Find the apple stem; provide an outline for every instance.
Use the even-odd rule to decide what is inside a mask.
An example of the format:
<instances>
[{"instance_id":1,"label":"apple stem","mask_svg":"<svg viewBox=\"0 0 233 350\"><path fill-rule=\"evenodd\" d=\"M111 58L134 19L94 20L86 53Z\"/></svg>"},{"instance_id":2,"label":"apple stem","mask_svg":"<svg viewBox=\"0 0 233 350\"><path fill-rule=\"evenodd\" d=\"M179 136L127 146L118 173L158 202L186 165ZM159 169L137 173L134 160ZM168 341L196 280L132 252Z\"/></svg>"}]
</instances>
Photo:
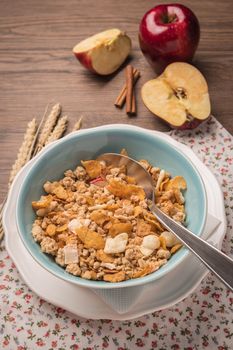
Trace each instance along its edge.
<instances>
[{"instance_id":1,"label":"apple stem","mask_svg":"<svg viewBox=\"0 0 233 350\"><path fill-rule=\"evenodd\" d=\"M165 15L164 15L162 19L163 23L167 24L176 22L177 21L177 17L176 14L167 14Z\"/></svg>"}]
</instances>

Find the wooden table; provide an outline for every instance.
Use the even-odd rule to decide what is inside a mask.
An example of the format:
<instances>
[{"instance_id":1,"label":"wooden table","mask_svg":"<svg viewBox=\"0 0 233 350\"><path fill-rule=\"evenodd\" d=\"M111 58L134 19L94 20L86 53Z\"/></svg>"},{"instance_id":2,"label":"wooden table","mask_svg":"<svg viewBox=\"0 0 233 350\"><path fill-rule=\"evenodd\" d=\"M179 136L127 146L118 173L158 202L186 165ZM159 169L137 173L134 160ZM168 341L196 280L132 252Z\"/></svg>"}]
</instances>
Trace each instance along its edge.
<instances>
[{"instance_id":1,"label":"wooden table","mask_svg":"<svg viewBox=\"0 0 233 350\"><path fill-rule=\"evenodd\" d=\"M143 104L140 97L140 89L143 83L153 77L154 73L145 60L140 51L137 37L139 21L146 10L154 6L155 1L141 0L128 1L122 0L103 0L99 1L91 0L48 0L44 1L34 0L1 0L0 5L0 153L0 201L7 192L7 185L10 168L15 159L28 121L35 117L40 119L48 102L53 101L58 101L62 104L64 113L68 115L71 126L82 114L84 118L83 127L88 127L112 123L126 123L164 131L169 129L161 121L153 117ZM195 59L195 63L205 75L208 81L212 103L212 112L229 131L233 132L232 112L233 108L233 71L232 67L233 59L233 45L232 0L225 0L221 2L217 0L190 0L183 3L192 9L199 18L201 26L201 39ZM127 117L124 110L119 110L114 107L113 103L123 84L124 74L122 70L110 77L98 77L86 71L76 60L71 51L73 46L81 40L95 33L113 27L118 27L127 31L133 42L131 61L134 66L140 69L142 76L137 86L138 116L134 118Z\"/></svg>"}]
</instances>

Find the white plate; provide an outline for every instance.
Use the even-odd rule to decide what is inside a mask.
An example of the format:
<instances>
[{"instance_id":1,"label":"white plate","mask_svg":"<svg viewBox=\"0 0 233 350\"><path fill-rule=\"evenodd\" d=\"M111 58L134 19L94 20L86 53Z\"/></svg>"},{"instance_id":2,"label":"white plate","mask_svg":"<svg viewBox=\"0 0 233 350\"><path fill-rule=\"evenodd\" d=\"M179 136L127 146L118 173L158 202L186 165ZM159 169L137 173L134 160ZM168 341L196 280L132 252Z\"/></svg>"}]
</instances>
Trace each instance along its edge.
<instances>
[{"instance_id":1,"label":"white plate","mask_svg":"<svg viewBox=\"0 0 233 350\"><path fill-rule=\"evenodd\" d=\"M209 271L190 253L182 264L178 265L174 270L155 282L145 285L142 292L133 308L129 311L123 314L119 314L109 306L97 295L91 290L68 283L51 274L40 266L31 256L27 251L22 242L17 231L15 216L15 208L16 200L21 183L24 176L32 165L34 160L33 160L25 166L17 176L11 188L5 208L3 216L3 223L6 236L6 247L10 256L13 260L26 284L38 295L42 298L79 316L94 319L101 319L124 320L139 317L145 314L167 308L177 303L189 295L199 284ZM210 171L197 157L188 147L175 141L169 136L159 132L155 132L182 151L189 157L200 172L206 188L208 203L208 212L222 222L211 236L211 242L220 249L226 230L226 222L224 205L222 191L215 177Z\"/></svg>"}]
</instances>

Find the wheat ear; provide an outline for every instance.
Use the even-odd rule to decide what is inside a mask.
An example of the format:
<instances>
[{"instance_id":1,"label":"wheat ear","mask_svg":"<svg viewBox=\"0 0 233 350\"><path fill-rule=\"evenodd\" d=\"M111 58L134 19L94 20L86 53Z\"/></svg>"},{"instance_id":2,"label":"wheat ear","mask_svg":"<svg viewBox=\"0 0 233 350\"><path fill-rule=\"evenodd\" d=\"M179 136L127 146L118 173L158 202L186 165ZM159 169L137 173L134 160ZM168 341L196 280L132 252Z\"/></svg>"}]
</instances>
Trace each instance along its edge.
<instances>
[{"instance_id":1,"label":"wheat ear","mask_svg":"<svg viewBox=\"0 0 233 350\"><path fill-rule=\"evenodd\" d=\"M72 132L77 131L81 129L82 125L83 116L81 116L79 120L75 123L73 127Z\"/></svg>"},{"instance_id":2,"label":"wheat ear","mask_svg":"<svg viewBox=\"0 0 233 350\"><path fill-rule=\"evenodd\" d=\"M42 149L46 142L53 129L56 124L58 118L61 112L61 105L58 103L53 106L51 111L47 118L39 136L37 144L35 148L34 155L40 151Z\"/></svg>"},{"instance_id":3,"label":"wheat ear","mask_svg":"<svg viewBox=\"0 0 233 350\"><path fill-rule=\"evenodd\" d=\"M62 137L67 128L68 121L68 117L66 116L62 116L58 121L54 129L51 133L47 139L46 143L44 144L46 145L56 140L57 140Z\"/></svg>"},{"instance_id":4,"label":"wheat ear","mask_svg":"<svg viewBox=\"0 0 233 350\"><path fill-rule=\"evenodd\" d=\"M21 168L25 165L28 160L28 157L31 150L32 145L34 141L37 130L37 124L35 118L28 123L26 131L24 135L23 143L22 144L19 150L16 161L15 162L12 167L10 174L8 185L10 187L13 180L16 175ZM5 203L7 199L7 195L0 206L0 243L3 238L4 234L2 222L2 213Z\"/></svg>"},{"instance_id":5,"label":"wheat ear","mask_svg":"<svg viewBox=\"0 0 233 350\"><path fill-rule=\"evenodd\" d=\"M20 169L24 166L27 161L29 152L30 152L36 133L37 127L36 119L34 117L28 124L26 132L24 136L24 139L22 144L19 150L16 161L15 162L12 167L12 169L10 175L8 187L9 185L9 188L14 178Z\"/></svg>"}]
</instances>

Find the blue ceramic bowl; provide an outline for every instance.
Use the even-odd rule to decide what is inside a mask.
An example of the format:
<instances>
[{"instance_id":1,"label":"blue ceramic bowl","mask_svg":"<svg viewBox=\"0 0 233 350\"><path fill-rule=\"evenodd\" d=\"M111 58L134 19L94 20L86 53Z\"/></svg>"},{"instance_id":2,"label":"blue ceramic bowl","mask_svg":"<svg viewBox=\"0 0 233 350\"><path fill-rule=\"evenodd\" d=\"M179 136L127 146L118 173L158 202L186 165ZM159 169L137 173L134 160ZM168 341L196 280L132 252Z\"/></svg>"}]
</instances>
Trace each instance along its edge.
<instances>
[{"instance_id":1,"label":"blue ceramic bowl","mask_svg":"<svg viewBox=\"0 0 233 350\"><path fill-rule=\"evenodd\" d=\"M58 141L41 152L33 163L20 188L16 209L16 220L20 236L27 249L35 260L44 268L53 274L62 279L81 286L95 288L111 288L129 287L137 285L142 285L158 279L173 269L184 260L188 253L187 249L183 248L171 257L167 264L162 267L157 271L147 276L117 283L109 283L102 281L91 281L76 277L66 272L63 268L56 264L52 257L42 252L39 245L34 240L31 234L32 224L35 218L35 214L32 209L31 202L39 199L43 192L43 184L47 181L53 181L62 178L65 170L69 169L73 169L84 159L94 159L99 155L106 152L112 152L119 153L122 148L126 149L131 157L135 159L146 159L153 165L167 170L172 176L181 175L186 179L187 185L187 190L185 194L188 229L200 236L205 225L207 203L205 189L201 178L198 172L190 160L173 145L164 139L162 135L156 134L144 129L127 125L111 125L84 130L74 133Z\"/></svg>"}]
</instances>

